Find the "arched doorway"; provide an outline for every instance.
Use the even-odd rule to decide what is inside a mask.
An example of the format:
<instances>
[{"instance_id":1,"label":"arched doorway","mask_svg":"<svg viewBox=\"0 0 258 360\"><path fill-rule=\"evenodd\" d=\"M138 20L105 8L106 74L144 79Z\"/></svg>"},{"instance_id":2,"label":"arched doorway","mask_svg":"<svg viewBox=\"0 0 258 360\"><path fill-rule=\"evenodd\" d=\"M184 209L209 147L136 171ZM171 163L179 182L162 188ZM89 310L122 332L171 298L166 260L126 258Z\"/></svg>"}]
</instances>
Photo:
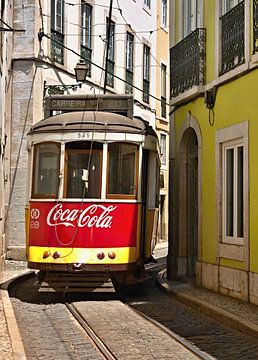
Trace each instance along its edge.
<instances>
[{"instance_id":1,"label":"arched doorway","mask_svg":"<svg viewBox=\"0 0 258 360\"><path fill-rule=\"evenodd\" d=\"M186 205L187 217L186 215L187 223L187 242L186 246L187 258L187 276L195 276L196 272L196 264L198 257L198 144L197 137L193 129L190 128L188 131L188 143L186 149L186 172L187 176L186 181L186 189L187 201Z\"/></svg>"},{"instance_id":2,"label":"arched doorway","mask_svg":"<svg viewBox=\"0 0 258 360\"><path fill-rule=\"evenodd\" d=\"M199 125L196 119L189 115L186 119L181 129L181 133L178 151L176 156L177 160L177 169L178 199L177 203L176 216L178 220L176 223L177 232L178 270L178 276L188 276L192 277L196 275L197 262L201 260L201 239L200 241L201 213L200 209L201 199L200 195L201 187L201 178L200 174L201 162L201 134Z\"/></svg>"}]
</instances>

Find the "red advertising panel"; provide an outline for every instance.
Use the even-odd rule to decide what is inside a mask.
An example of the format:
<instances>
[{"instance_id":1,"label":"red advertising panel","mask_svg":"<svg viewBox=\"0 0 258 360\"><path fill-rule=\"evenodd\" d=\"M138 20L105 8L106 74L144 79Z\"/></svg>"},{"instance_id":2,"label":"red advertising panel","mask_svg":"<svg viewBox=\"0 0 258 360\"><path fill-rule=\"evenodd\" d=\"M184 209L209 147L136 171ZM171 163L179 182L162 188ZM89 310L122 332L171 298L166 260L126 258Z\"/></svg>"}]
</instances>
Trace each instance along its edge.
<instances>
[{"instance_id":1,"label":"red advertising panel","mask_svg":"<svg viewBox=\"0 0 258 360\"><path fill-rule=\"evenodd\" d=\"M88 248L123 247L131 247L136 246L138 209L138 205L134 203L77 203L73 202L66 203L58 202L30 202L29 246L34 246Z\"/></svg>"}]
</instances>

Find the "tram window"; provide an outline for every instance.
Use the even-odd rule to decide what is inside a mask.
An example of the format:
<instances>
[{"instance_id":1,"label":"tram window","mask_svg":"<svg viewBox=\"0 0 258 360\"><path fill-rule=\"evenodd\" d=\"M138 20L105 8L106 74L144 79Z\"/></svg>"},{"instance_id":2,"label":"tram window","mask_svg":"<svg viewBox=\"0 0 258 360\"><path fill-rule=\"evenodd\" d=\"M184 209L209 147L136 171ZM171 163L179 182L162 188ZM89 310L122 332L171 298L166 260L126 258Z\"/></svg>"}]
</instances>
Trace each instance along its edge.
<instances>
[{"instance_id":1,"label":"tram window","mask_svg":"<svg viewBox=\"0 0 258 360\"><path fill-rule=\"evenodd\" d=\"M66 149L66 183L65 194L66 198L100 198L101 194L101 185L102 163L102 144L94 143L91 146L90 142L75 142L67 144Z\"/></svg>"},{"instance_id":2,"label":"tram window","mask_svg":"<svg viewBox=\"0 0 258 360\"><path fill-rule=\"evenodd\" d=\"M34 152L34 163L33 176L34 178L32 190L32 197L36 198L37 197L48 197L53 198L57 197L58 188L59 172L60 146L59 144L51 143L44 143L35 145Z\"/></svg>"},{"instance_id":3,"label":"tram window","mask_svg":"<svg viewBox=\"0 0 258 360\"><path fill-rule=\"evenodd\" d=\"M108 145L108 152L109 156L108 161L108 185L107 190L108 196L131 196L136 197L136 172L138 155L138 148L136 145L123 143L112 143Z\"/></svg>"}]
</instances>

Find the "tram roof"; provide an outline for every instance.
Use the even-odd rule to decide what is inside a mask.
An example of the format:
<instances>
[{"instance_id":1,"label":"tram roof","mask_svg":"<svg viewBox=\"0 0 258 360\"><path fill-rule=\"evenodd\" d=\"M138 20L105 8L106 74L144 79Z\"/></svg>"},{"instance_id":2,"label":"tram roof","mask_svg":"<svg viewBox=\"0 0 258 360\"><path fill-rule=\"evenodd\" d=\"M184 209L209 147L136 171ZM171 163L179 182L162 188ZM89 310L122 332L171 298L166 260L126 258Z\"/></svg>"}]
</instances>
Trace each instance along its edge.
<instances>
[{"instance_id":1,"label":"tram roof","mask_svg":"<svg viewBox=\"0 0 258 360\"><path fill-rule=\"evenodd\" d=\"M135 117L132 119L122 115L114 113L97 111L98 112L88 111L79 111L75 112L68 112L46 118L33 125L28 134L30 135L38 133L59 132L70 132L79 131L110 132L145 134L150 134L156 136L156 133L148 123L140 118Z\"/></svg>"}]
</instances>

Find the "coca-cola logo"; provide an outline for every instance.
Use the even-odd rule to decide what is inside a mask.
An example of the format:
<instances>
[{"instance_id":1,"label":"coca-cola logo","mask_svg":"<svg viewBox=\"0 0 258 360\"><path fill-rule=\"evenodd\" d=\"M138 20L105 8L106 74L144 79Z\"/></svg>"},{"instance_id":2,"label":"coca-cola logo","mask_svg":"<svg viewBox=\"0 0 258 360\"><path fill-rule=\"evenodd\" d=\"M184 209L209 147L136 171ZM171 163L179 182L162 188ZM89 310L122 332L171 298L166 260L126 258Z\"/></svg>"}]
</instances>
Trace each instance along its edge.
<instances>
[{"instance_id":1,"label":"coca-cola logo","mask_svg":"<svg viewBox=\"0 0 258 360\"><path fill-rule=\"evenodd\" d=\"M70 208L63 209L63 204L56 204L48 213L46 221L49 226L56 226L63 225L67 227L83 227L94 228L92 227L101 228L111 228L113 217L111 214L118 207L111 205L106 206L99 204L93 204L83 209L68 209Z\"/></svg>"}]
</instances>

